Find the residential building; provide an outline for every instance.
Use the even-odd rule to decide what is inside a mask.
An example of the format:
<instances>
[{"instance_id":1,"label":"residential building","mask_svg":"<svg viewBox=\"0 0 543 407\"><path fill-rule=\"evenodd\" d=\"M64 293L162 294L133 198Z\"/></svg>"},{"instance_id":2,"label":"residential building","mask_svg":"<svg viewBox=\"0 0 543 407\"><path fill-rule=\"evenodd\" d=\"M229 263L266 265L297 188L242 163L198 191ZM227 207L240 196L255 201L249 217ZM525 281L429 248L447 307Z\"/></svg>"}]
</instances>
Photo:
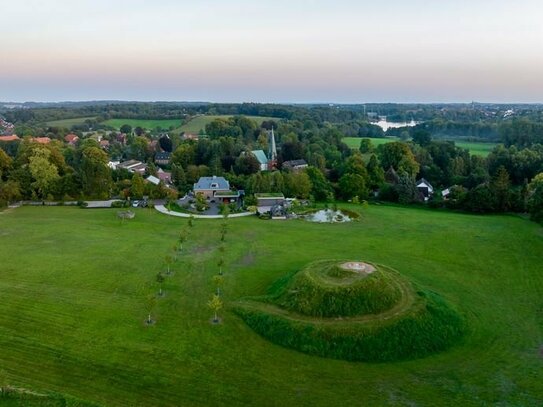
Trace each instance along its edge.
<instances>
[{"instance_id":1,"label":"residential building","mask_svg":"<svg viewBox=\"0 0 543 407\"><path fill-rule=\"evenodd\" d=\"M155 154L155 163L159 165L168 165L170 164L171 154L172 153L166 152L159 152Z\"/></svg>"},{"instance_id":2,"label":"residential building","mask_svg":"<svg viewBox=\"0 0 543 407\"><path fill-rule=\"evenodd\" d=\"M193 189L194 194L202 194L208 199L212 199L217 192L230 192L230 186L228 181L224 177L213 176L209 177L200 177L197 183L194 184Z\"/></svg>"},{"instance_id":3,"label":"residential building","mask_svg":"<svg viewBox=\"0 0 543 407\"><path fill-rule=\"evenodd\" d=\"M308 167L308 165L306 161L302 159L297 159L299 160L291 160L283 162L282 167L284 169L285 169L293 171L299 171L304 169Z\"/></svg>"}]
</instances>

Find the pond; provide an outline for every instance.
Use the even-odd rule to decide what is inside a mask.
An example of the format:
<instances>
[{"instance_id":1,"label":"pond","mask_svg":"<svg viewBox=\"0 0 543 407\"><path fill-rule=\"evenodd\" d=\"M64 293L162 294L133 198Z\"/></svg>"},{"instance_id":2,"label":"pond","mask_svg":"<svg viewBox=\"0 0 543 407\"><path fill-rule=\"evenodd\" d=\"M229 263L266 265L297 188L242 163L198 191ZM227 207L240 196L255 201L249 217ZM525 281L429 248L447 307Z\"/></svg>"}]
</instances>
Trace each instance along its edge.
<instances>
[{"instance_id":1,"label":"pond","mask_svg":"<svg viewBox=\"0 0 543 407\"><path fill-rule=\"evenodd\" d=\"M390 128L411 127L415 126L420 123L418 122L414 122L416 121L412 120L409 122L390 122L385 119L380 118L379 121L372 123L382 128L385 132Z\"/></svg>"},{"instance_id":2,"label":"pond","mask_svg":"<svg viewBox=\"0 0 543 407\"><path fill-rule=\"evenodd\" d=\"M316 212L303 216L304 219L311 222L324 223L339 223L350 222L351 218L339 210L325 209L324 210L320 210Z\"/></svg>"}]
</instances>

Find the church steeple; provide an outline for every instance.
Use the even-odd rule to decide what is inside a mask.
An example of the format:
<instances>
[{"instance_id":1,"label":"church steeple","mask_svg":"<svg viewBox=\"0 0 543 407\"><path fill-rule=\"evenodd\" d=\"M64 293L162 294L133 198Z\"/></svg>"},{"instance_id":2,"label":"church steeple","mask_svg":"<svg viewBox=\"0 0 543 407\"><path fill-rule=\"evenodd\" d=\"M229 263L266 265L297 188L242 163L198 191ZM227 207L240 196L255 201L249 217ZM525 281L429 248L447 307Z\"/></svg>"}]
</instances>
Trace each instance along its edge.
<instances>
[{"instance_id":1,"label":"church steeple","mask_svg":"<svg viewBox=\"0 0 543 407\"><path fill-rule=\"evenodd\" d=\"M270 133L269 132L268 152L268 159L275 162L277 159L277 154L276 145L273 126Z\"/></svg>"}]
</instances>

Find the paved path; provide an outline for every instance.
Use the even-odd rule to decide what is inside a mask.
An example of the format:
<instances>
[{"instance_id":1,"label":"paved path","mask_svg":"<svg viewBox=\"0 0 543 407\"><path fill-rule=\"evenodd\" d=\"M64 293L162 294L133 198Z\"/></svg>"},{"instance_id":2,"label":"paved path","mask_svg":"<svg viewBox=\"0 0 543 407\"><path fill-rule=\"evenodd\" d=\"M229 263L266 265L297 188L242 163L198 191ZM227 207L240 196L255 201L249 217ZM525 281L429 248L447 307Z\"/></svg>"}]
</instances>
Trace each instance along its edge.
<instances>
[{"instance_id":1,"label":"paved path","mask_svg":"<svg viewBox=\"0 0 543 407\"><path fill-rule=\"evenodd\" d=\"M196 219L221 219L224 217L221 215L192 215L188 213L177 212L168 210L164 205L155 205L155 209L160 212L167 215L188 218L192 216ZM254 212L245 212L241 213L229 214L228 218L232 218L249 216L253 215L254 217Z\"/></svg>"}]
</instances>

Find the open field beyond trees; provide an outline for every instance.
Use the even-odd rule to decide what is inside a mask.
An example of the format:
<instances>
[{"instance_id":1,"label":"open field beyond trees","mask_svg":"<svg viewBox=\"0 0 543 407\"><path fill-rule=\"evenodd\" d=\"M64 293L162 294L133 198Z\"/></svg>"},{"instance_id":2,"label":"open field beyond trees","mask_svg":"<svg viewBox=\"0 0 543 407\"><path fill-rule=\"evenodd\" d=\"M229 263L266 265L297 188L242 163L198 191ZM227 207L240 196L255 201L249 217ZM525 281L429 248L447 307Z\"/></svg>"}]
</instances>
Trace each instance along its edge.
<instances>
[{"instance_id":1,"label":"open field beyond trees","mask_svg":"<svg viewBox=\"0 0 543 407\"><path fill-rule=\"evenodd\" d=\"M346 207L363 212L360 221L333 225L298 221L264 221L253 217L228 220L225 248L222 323L211 325L212 312L207 305L215 288L212 278L218 272L221 220L195 220L181 256L164 282L165 297L151 300L158 291L157 272L165 270L165 257L170 254L182 229L188 230L187 220L163 215L151 209L135 209L136 219L122 222L116 218L116 210L96 210L62 207L26 207L0 212L0 349L0 382L38 392L54 392L80 400L67 405L140 406L223 406L444 405L478 406L483 405L542 406L543 402L543 275L541 267L543 228L517 216L477 216L394 206ZM231 309L243 297L266 295L277 281L317 260L348 259L387 265L424 290L438 293L466 319L467 331L462 340L447 350L418 359L381 363L350 362L313 356L273 344L252 331ZM156 324L147 327L144 322L150 307ZM64 405L53 400L48 404L30 401L23 405Z\"/></svg>"},{"instance_id":2,"label":"open field beyond trees","mask_svg":"<svg viewBox=\"0 0 543 407\"><path fill-rule=\"evenodd\" d=\"M211 122L216 119L227 119L233 116L231 115L201 115L195 117L182 126L180 130L184 132L193 133L198 134L201 130L205 130L205 126ZM245 116L248 118L257 122L258 125L261 125L263 121L270 120L275 120L277 121L281 119L271 117L255 116Z\"/></svg>"},{"instance_id":3,"label":"open field beyond trees","mask_svg":"<svg viewBox=\"0 0 543 407\"><path fill-rule=\"evenodd\" d=\"M494 147L496 147L497 143L472 142L462 141L455 141L455 145L462 148L469 150L472 155L477 155L486 157L490 153ZM357 137L346 137L341 140L351 148L356 149L360 148L360 143L363 138ZM399 139L391 137L385 138L371 138L372 145L377 146L394 141L399 141Z\"/></svg>"},{"instance_id":4,"label":"open field beyond trees","mask_svg":"<svg viewBox=\"0 0 543 407\"><path fill-rule=\"evenodd\" d=\"M122 126L127 124L133 127L131 128L140 127L147 130L152 130L158 127L164 129L168 129L171 127L176 128L180 127L182 123L182 119L156 119L152 120L142 119L125 119L122 118L118 119L110 119L105 121L104 124L118 129Z\"/></svg>"},{"instance_id":5,"label":"open field beyond trees","mask_svg":"<svg viewBox=\"0 0 543 407\"><path fill-rule=\"evenodd\" d=\"M47 125L51 127L59 127L70 128L75 125L79 125L85 123L86 120L93 120L96 118L92 116L90 117L82 117L66 119L51 121L47 122Z\"/></svg>"}]
</instances>

